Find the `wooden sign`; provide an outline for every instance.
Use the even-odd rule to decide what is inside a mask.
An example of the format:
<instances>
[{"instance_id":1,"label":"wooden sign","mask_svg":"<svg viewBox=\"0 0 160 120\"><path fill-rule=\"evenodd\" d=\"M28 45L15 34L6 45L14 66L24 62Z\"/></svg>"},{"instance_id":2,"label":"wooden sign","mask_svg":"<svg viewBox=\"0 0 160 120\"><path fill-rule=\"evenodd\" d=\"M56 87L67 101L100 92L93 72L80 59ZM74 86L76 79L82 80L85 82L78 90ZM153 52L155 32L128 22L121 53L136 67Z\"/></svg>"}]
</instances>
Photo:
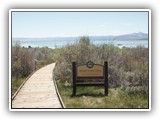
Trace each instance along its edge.
<instances>
[{"instance_id":1,"label":"wooden sign","mask_svg":"<svg viewBox=\"0 0 160 120\"><path fill-rule=\"evenodd\" d=\"M78 78L82 78L85 77L83 78L87 77L90 78L88 77L92 78L96 78L95 77L99 78L103 78L104 74L103 67L104 66L95 64L93 62L89 61L86 65L82 65L77 67L77 76Z\"/></svg>"},{"instance_id":2,"label":"wooden sign","mask_svg":"<svg viewBox=\"0 0 160 120\"><path fill-rule=\"evenodd\" d=\"M72 73L73 79L73 92L72 94L73 96L76 95L76 87L79 86L104 86L105 90L105 94L107 97L108 93L108 62L104 62L104 65L96 64L95 65L92 61L88 61L86 64L77 66L75 61L72 64L72 69L73 75Z\"/></svg>"}]
</instances>

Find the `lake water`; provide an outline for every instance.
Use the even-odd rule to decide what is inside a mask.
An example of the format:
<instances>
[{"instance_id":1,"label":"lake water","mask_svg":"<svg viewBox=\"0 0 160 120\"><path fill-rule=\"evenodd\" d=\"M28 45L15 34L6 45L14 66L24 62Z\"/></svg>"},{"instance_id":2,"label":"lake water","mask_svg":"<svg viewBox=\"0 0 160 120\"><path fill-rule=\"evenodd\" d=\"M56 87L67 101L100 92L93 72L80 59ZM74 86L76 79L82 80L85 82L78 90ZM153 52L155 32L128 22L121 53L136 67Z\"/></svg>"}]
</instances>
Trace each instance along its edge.
<instances>
[{"instance_id":1,"label":"lake water","mask_svg":"<svg viewBox=\"0 0 160 120\"><path fill-rule=\"evenodd\" d=\"M35 38L37 39L29 38L25 38L19 39L14 38L12 41L13 45L18 41L18 44L19 42L21 46L28 47L28 46L35 47L46 47L51 48L62 47L68 44L73 44L78 41L76 39L66 40L60 39L56 40L44 38L43 39L41 38ZM143 46L147 48L148 48L148 40L90 40L91 43L96 45L107 44L112 44L116 46L121 47L125 46L126 47L130 47Z\"/></svg>"}]
</instances>

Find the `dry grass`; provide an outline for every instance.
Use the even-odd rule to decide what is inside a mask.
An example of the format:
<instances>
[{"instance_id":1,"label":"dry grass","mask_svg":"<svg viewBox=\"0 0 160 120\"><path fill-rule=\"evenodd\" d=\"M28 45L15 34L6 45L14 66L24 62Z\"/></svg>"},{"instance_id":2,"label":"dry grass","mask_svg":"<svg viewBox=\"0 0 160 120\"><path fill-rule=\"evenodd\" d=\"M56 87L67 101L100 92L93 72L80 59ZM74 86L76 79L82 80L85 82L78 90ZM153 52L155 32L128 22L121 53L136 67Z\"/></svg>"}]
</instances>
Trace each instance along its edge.
<instances>
[{"instance_id":1,"label":"dry grass","mask_svg":"<svg viewBox=\"0 0 160 120\"><path fill-rule=\"evenodd\" d=\"M148 96L149 95L140 93L138 94L128 94L124 91L119 88L115 89L109 89L109 94L108 96L104 96L104 89L101 87L78 87L77 90L77 95L73 97L71 96L72 92L72 87L70 86L66 86L57 82L60 93L66 107L67 108L132 108L148 108Z\"/></svg>"},{"instance_id":2,"label":"dry grass","mask_svg":"<svg viewBox=\"0 0 160 120\"><path fill-rule=\"evenodd\" d=\"M17 79L13 79L12 82L12 97L14 94L20 86L24 81L26 78L19 78Z\"/></svg>"}]
</instances>

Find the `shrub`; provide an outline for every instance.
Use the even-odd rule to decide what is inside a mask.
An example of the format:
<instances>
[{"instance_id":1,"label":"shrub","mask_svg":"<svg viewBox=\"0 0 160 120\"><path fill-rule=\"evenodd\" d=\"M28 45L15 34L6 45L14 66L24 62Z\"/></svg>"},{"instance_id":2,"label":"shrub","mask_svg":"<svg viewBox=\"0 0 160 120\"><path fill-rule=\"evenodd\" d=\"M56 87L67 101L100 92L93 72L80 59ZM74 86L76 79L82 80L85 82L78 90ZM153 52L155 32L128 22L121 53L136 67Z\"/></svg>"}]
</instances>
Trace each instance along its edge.
<instances>
[{"instance_id":1,"label":"shrub","mask_svg":"<svg viewBox=\"0 0 160 120\"><path fill-rule=\"evenodd\" d=\"M65 62L64 62L60 64L56 67L56 70L55 68L53 74L54 72L54 76L55 80L59 80L64 83L65 82L67 81L69 83L73 82L71 80L72 75L71 77L72 72L71 69L71 65L69 65Z\"/></svg>"},{"instance_id":2,"label":"shrub","mask_svg":"<svg viewBox=\"0 0 160 120\"><path fill-rule=\"evenodd\" d=\"M28 76L34 69L34 66L33 55L29 52L27 48L21 48L19 44L14 44L16 45L12 47L12 76L16 78L20 77L24 77Z\"/></svg>"},{"instance_id":3,"label":"shrub","mask_svg":"<svg viewBox=\"0 0 160 120\"><path fill-rule=\"evenodd\" d=\"M141 86L137 86L127 87L123 86L122 88L121 86L121 89L125 94L130 95L144 94L148 94L148 90L147 87Z\"/></svg>"},{"instance_id":4,"label":"shrub","mask_svg":"<svg viewBox=\"0 0 160 120\"><path fill-rule=\"evenodd\" d=\"M122 48L116 47L111 44L98 45L94 45L89 41L89 37L83 36L84 37L80 37L79 42L71 45L68 45L63 48L59 48L55 49L54 56L54 58L57 63L54 74L55 74L56 79L62 81L60 82L64 82L66 81L71 83L72 81L72 62L76 62L79 64L84 64L88 61L90 60L98 64L104 64L104 60L109 62L109 87L114 87L114 88L122 86L129 87L141 86L146 88L147 90L148 86L148 48L140 47L132 48L128 48L124 47Z\"/></svg>"}]
</instances>

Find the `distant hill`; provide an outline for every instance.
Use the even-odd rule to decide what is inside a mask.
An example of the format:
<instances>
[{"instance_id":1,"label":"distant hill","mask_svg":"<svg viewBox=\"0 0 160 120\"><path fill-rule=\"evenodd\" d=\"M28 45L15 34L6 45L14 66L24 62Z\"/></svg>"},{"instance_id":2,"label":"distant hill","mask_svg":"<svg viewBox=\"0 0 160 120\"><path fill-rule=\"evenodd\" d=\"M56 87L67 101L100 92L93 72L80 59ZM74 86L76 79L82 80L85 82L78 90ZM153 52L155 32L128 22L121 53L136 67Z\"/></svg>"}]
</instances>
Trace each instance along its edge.
<instances>
[{"instance_id":1,"label":"distant hill","mask_svg":"<svg viewBox=\"0 0 160 120\"><path fill-rule=\"evenodd\" d=\"M99 39L100 40L148 40L148 34L146 33L138 32L140 33L135 33L122 35L114 36L91 36L90 39L93 40Z\"/></svg>"},{"instance_id":2,"label":"distant hill","mask_svg":"<svg viewBox=\"0 0 160 120\"><path fill-rule=\"evenodd\" d=\"M148 41L148 34L146 33L138 32L140 33L136 33L128 34L124 35L116 36L116 39L121 40L132 40L145 39L146 40L147 39Z\"/></svg>"},{"instance_id":3,"label":"distant hill","mask_svg":"<svg viewBox=\"0 0 160 120\"><path fill-rule=\"evenodd\" d=\"M149 34L140 32L138 33L134 33L122 35L114 36L89 36L91 40L148 40L148 35ZM26 40L78 40L79 37L50 37L46 38L13 38L13 41Z\"/></svg>"}]
</instances>

